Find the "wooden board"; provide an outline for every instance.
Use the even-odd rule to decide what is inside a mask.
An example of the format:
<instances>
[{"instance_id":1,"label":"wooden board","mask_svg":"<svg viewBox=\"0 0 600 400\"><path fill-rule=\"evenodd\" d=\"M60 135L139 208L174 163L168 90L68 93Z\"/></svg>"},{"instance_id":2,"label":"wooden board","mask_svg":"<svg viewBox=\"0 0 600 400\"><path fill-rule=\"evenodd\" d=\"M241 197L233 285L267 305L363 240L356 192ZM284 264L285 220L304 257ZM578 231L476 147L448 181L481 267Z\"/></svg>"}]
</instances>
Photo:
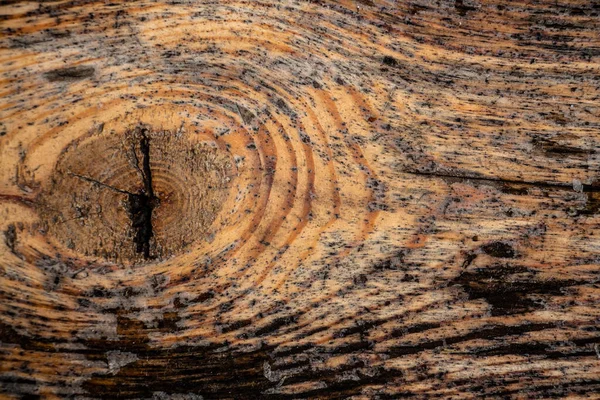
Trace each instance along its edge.
<instances>
[{"instance_id":1,"label":"wooden board","mask_svg":"<svg viewBox=\"0 0 600 400\"><path fill-rule=\"evenodd\" d=\"M600 4L584 0L246 1L8 1L0 6L0 395L7 398L291 399L476 398L600 398Z\"/></svg>"}]
</instances>

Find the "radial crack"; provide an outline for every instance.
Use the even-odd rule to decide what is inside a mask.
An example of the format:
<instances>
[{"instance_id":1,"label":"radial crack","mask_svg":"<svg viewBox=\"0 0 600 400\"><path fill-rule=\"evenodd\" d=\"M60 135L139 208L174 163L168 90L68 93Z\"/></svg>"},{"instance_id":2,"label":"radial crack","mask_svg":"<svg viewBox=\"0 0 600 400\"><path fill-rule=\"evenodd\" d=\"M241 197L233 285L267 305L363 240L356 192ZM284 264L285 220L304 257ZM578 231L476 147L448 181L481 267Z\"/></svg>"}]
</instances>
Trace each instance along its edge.
<instances>
[{"instance_id":1,"label":"radial crack","mask_svg":"<svg viewBox=\"0 0 600 400\"><path fill-rule=\"evenodd\" d=\"M103 187L123 194L131 195L133 194L129 192L115 187L99 181L90 177L72 172L68 171L69 174L82 180L84 180L94 184L96 184Z\"/></svg>"},{"instance_id":2,"label":"radial crack","mask_svg":"<svg viewBox=\"0 0 600 400\"><path fill-rule=\"evenodd\" d=\"M147 129L141 129L141 138L139 144L140 150L142 154L142 167L137 166L142 173L142 181L143 187L137 194L133 193L129 193L128 200L128 209L132 223L132 227L134 231L134 241L137 253L143 253L144 259L150 259L155 257L151 255L151 248L150 243L151 239L154 235L152 221L152 213L154 209L158 204L158 199L154 194L152 182L152 173L150 165L150 141L147 135ZM134 155L137 163L138 159L134 148Z\"/></svg>"}]
</instances>

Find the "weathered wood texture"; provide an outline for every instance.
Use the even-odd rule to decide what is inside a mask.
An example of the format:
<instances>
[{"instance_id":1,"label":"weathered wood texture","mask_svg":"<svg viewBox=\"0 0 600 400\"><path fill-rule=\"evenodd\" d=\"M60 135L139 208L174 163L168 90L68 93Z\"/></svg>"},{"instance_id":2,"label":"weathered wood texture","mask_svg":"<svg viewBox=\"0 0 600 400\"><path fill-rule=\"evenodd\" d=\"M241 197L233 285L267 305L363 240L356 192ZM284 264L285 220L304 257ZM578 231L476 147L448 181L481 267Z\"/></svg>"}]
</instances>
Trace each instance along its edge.
<instances>
[{"instance_id":1,"label":"weathered wood texture","mask_svg":"<svg viewBox=\"0 0 600 400\"><path fill-rule=\"evenodd\" d=\"M567 397L600 398L600 102L600 2L579 0L249 1L97 2L77 1L5 2L0 7L0 390L2 398L339 398L384 398Z\"/></svg>"}]
</instances>

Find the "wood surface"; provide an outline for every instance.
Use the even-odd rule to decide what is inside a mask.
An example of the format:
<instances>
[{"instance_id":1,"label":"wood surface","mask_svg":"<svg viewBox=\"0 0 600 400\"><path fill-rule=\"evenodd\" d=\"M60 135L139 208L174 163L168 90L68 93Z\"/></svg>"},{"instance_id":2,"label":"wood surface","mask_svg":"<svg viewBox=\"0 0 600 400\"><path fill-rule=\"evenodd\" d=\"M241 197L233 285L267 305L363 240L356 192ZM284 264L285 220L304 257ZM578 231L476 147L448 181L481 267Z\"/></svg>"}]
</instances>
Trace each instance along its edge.
<instances>
[{"instance_id":1,"label":"wood surface","mask_svg":"<svg viewBox=\"0 0 600 400\"><path fill-rule=\"evenodd\" d=\"M600 2L583 0L245 1L6 1L0 4L0 398L296 399L483 398L600 398Z\"/></svg>"}]
</instances>

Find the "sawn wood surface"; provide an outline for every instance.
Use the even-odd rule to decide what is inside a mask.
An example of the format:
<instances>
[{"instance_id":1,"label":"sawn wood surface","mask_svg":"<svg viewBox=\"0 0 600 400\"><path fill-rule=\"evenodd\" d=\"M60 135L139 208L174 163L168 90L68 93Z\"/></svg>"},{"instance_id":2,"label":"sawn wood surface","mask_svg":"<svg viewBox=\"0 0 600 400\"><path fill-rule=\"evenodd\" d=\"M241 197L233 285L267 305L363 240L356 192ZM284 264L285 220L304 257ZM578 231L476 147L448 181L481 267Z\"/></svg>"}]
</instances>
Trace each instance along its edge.
<instances>
[{"instance_id":1,"label":"sawn wood surface","mask_svg":"<svg viewBox=\"0 0 600 400\"><path fill-rule=\"evenodd\" d=\"M600 2L578 0L250 1L6 1L0 4L0 398L309 399L345 399L600 398Z\"/></svg>"}]
</instances>

